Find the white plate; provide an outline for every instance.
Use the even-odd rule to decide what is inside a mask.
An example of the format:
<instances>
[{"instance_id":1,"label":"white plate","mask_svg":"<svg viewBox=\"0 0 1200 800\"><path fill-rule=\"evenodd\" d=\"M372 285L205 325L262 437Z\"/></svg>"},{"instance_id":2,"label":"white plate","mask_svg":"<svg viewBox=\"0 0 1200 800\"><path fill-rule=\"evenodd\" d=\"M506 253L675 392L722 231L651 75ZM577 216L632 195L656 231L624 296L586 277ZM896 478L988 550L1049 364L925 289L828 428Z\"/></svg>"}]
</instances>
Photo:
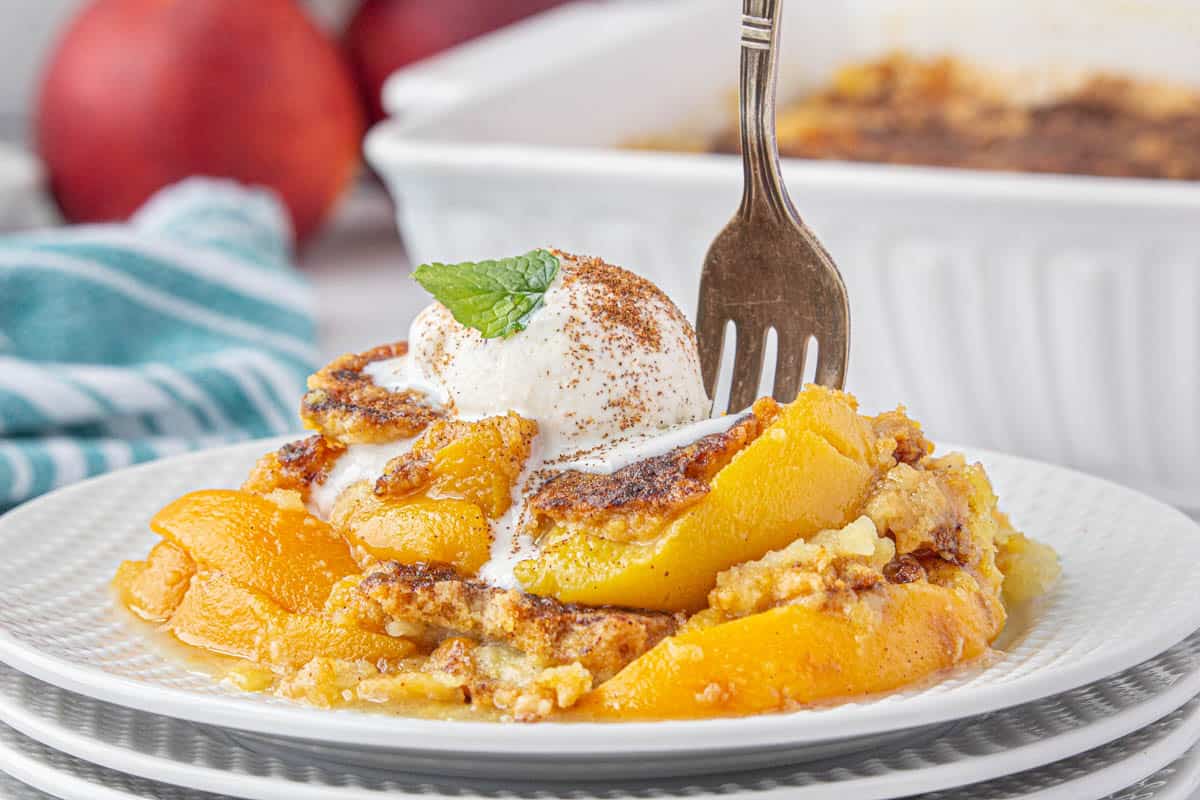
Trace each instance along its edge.
<instances>
[{"instance_id":1,"label":"white plate","mask_svg":"<svg viewBox=\"0 0 1200 800\"><path fill-rule=\"evenodd\" d=\"M1164 654L1118 676L1066 694L971 719L925 735L907 735L904 744L870 748L870 757L852 756L811 765L690 778L631 780L629 776L589 775L588 791L607 796L694 796L738 789L762 799L813 800L834 796L871 800L945 789L1036 768L1112 742L1170 714L1200 692L1200 637L1199 633ZM579 797L582 781L562 781L552 768L524 773L522 781L452 779L401 773L397 763L380 763L377 769L346 768L322 759L241 746L227 731L107 704L58 689L5 667L0 667L0 722L49 747L105 767L152 780L255 800L374 800L380 793L425 791L534 792L546 800Z\"/></svg>"},{"instance_id":2,"label":"white plate","mask_svg":"<svg viewBox=\"0 0 1200 800\"><path fill-rule=\"evenodd\" d=\"M163 503L191 488L237 484L268 443L258 442L166 460L81 483L22 506L0 520L0 659L47 682L105 701L208 724L326 743L387 750L401 757L432 759L439 772L484 772L505 764L523 769L555 761L559 769L617 763L670 775L701 769L729 770L732 756L760 759L767 750L776 764L801 761L812 744L940 723L1053 695L1093 682L1152 658L1200 627L1200 605L1194 601L1194 587L1200 583L1200 528L1181 513L1136 492L1074 472L998 454L974 453L986 463L1007 508L1021 527L1060 549L1065 575L1029 628L1008 643L1003 657L985 669L962 670L930 686L830 708L748 718L658 723L509 725L418 720L349 711L321 711L262 696L237 693L161 654L110 597L108 583L119 559L143 556L155 539L144 523Z\"/></svg>"},{"instance_id":3,"label":"white plate","mask_svg":"<svg viewBox=\"0 0 1200 800\"><path fill-rule=\"evenodd\" d=\"M1196 787L1200 772L1200 754L1192 747L1200 733L1200 699L1141 731L1073 758L989 782L921 796L925 800L1109 800L1184 800ZM65 800L216 800L216 796L119 772L61 753L0 724L0 772ZM755 800L769 796L793 797L756 784L744 776L741 783L724 783L707 787L695 786L681 794L652 791L627 791L604 784L575 786L568 796L574 800L633 800L637 798L678 796L696 800L708 798ZM360 796L375 798L393 797L448 798L543 799L549 795L537 789L441 787L428 783L360 792ZM314 768L306 763L293 763L280 767L295 780L308 780ZM371 782L368 775L348 775L345 779L352 787ZM852 797L836 786L821 796L833 800ZM290 788L281 788L272 798L293 797Z\"/></svg>"}]
</instances>

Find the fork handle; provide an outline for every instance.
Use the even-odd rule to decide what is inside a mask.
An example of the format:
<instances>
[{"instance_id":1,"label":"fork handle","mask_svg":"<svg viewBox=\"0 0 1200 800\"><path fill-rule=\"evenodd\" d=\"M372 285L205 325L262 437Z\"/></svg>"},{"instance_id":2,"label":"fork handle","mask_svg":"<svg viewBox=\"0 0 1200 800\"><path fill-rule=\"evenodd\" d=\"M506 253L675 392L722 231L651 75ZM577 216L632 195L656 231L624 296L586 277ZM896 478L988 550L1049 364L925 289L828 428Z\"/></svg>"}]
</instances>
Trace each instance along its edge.
<instances>
[{"instance_id":1,"label":"fork handle","mask_svg":"<svg viewBox=\"0 0 1200 800\"><path fill-rule=\"evenodd\" d=\"M747 219L764 211L782 217L798 218L782 180L775 124L775 100L778 66L778 44L783 0L743 0L739 88L740 98L740 129L744 175L744 189L739 214Z\"/></svg>"}]
</instances>

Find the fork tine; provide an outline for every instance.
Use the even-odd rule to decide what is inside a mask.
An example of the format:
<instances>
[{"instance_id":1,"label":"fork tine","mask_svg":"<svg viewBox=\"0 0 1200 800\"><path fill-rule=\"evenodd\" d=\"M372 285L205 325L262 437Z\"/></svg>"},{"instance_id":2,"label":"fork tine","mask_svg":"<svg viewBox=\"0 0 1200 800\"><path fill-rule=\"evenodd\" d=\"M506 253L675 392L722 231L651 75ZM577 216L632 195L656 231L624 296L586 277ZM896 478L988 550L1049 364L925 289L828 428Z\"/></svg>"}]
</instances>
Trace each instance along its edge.
<instances>
[{"instance_id":1,"label":"fork tine","mask_svg":"<svg viewBox=\"0 0 1200 800\"><path fill-rule=\"evenodd\" d=\"M714 402L724 345L724 338L728 322L718 314L707 312L702 305L698 312L696 328L703 382L707 394Z\"/></svg>"},{"instance_id":2,"label":"fork tine","mask_svg":"<svg viewBox=\"0 0 1200 800\"><path fill-rule=\"evenodd\" d=\"M763 330L753 330L744 324L737 327L736 348L728 407L729 412L740 411L749 407L757 398L763 363L763 345L765 337Z\"/></svg>"},{"instance_id":3,"label":"fork tine","mask_svg":"<svg viewBox=\"0 0 1200 800\"><path fill-rule=\"evenodd\" d=\"M776 367L772 395L779 403L794 401L799 392L804 374L808 345L810 337L807 333L803 334L785 327L777 327L777 348Z\"/></svg>"},{"instance_id":4,"label":"fork tine","mask_svg":"<svg viewBox=\"0 0 1200 800\"><path fill-rule=\"evenodd\" d=\"M808 340L815 337L820 345L816 381L840 388L844 383L849 331L849 308L845 285L832 259L795 211L782 178L775 129L775 98L778 67L778 22L784 0L744 0L739 86L739 112L743 178L742 201L730 222L719 232L708 249L701 272L698 323L704 381L711 397L716 388L723 343L715 319L706 319L705 312L731 316L738 329L728 409L737 411L752 404L762 379L764 341L771 326L780 332L772 395L790 402L803 382Z\"/></svg>"},{"instance_id":5,"label":"fork tine","mask_svg":"<svg viewBox=\"0 0 1200 800\"><path fill-rule=\"evenodd\" d=\"M818 342L818 353L815 379L816 383L841 390L844 386L846 365L848 358L848 344L844 337L837 337L841 342L837 341L830 337L822 337Z\"/></svg>"}]
</instances>

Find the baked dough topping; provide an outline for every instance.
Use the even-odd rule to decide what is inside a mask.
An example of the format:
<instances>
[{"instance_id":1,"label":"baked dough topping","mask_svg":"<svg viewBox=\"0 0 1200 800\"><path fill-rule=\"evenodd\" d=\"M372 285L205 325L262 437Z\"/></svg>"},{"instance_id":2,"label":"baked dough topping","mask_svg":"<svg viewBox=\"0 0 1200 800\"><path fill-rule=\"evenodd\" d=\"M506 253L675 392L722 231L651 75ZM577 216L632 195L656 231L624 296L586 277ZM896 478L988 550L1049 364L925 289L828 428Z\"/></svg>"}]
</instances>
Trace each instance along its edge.
<instances>
[{"instance_id":1,"label":"baked dough topping","mask_svg":"<svg viewBox=\"0 0 1200 800\"><path fill-rule=\"evenodd\" d=\"M394 391L377 385L363 370L371 363L401 357L407 353L407 344L402 342L378 347L364 353L341 356L309 378L308 390L301 403L301 416L306 426L318 430L326 437L343 444L383 442L412 437L421 432L428 424L442 416L438 409L430 405L425 395L417 390Z\"/></svg>"}]
</instances>

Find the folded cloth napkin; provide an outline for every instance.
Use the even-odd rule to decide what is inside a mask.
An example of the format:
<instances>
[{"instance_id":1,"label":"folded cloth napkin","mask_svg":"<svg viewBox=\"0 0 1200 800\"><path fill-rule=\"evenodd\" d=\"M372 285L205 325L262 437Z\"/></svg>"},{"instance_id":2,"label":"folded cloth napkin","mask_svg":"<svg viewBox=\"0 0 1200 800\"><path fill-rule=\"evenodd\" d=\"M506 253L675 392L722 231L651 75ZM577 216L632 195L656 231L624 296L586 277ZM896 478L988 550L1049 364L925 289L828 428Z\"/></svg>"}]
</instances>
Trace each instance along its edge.
<instances>
[{"instance_id":1,"label":"folded cloth napkin","mask_svg":"<svg viewBox=\"0 0 1200 800\"><path fill-rule=\"evenodd\" d=\"M316 361L311 291L289 263L291 232L286 214L272 194L227 182L195 178L160 191L126 224L77 226L0 238L0 511L51 489L105 471L183 451L286 432L296 427L295 404Z\"/></svg>"}]
</instances>

